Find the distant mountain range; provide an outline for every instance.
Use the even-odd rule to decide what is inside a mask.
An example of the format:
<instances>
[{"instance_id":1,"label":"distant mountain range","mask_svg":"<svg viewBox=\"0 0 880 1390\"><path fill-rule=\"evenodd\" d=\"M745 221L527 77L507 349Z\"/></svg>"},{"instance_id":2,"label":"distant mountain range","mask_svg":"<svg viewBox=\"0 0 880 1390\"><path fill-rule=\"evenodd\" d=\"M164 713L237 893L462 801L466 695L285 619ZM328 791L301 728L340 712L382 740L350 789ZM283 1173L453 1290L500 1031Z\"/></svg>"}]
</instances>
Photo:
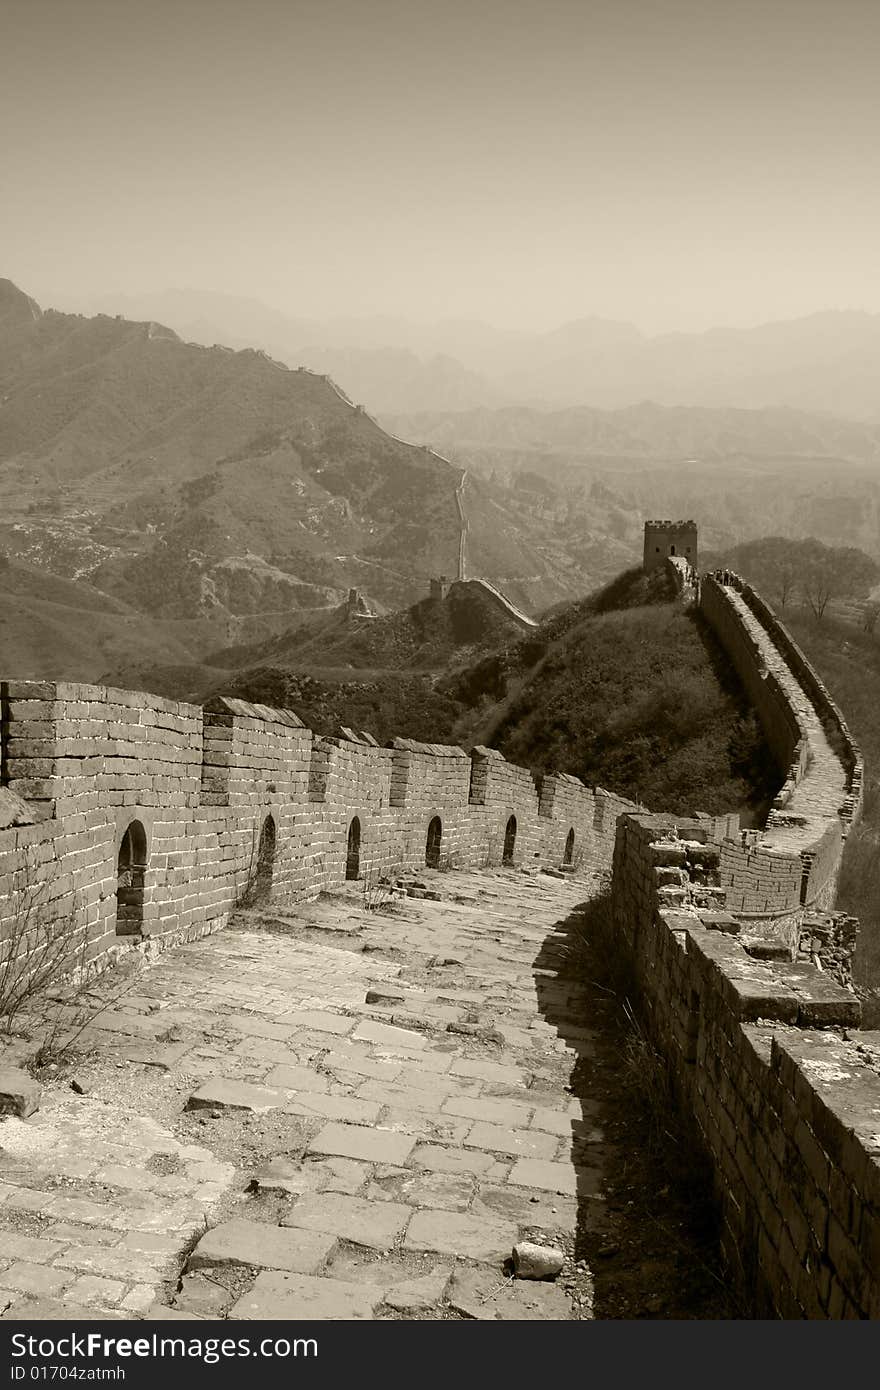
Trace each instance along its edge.
<instances>
[{"instance_id":1,"label":"distant mountain range","mask_svg":"<svg viewBox=\"0 0 880 1390\"><path fill-rule=\"evenodd\" d=\"M69 611L68 631L84 634L98 618L74 618L76 585L82 585L82 613L97 613L95 594L151 619L149 643L174 661L234 642L255 641L286 628L302 610L333 609L353 586L365 592L377 610L401 608L427 595L429 576L457 573L461 524L455 497L463 472L428 450L393 438L325 378L307 370L290 370L263 352L188 344L158 322L45 311L9 280L0 281L0 552L17 566L4 594L7 646L1 653L4 669L41 668L57 646L57 615L27 607L27 573L37 569L69 582L58 604ZM579 519L560 529L553 515L529 513L515 493L471 479L467 484L469 553L474 572L504 585L513 600L532 612L592 586L617 566L618 546L579 559L583 535ZM90 667L84 642L77 671Z\"/></svg>"},{"instance_id":2,"label":"distant mountain range","mask_svg":"<svg viewBox=\"0 0 880 1390\"><path fill-rule=\"evenodd\" d=\"M171 290L159 294L101 296L75 306L167 323L185 339L207 344L262 347L290 365L305 365L329 373L372 412L391 414L522 404L548 407L582 405L611 409L647 401L672 406L757 409L782 406L861 420L880 420L880 315L851 311L830 311L747 329L717 328L706 332L645 335L632 324L586 316L543 334L496 329L483 323L459 320L422 324L386 317L317 321L284 315L254 300L204 292Z\"/></svg>"},{"instance_id":3,"label":"distant mountain range","mask_svg":"<svg viewBox=\"0 0 880 1390\"><path fill-rule=\"evenodd\" d=\"M458 555L459 526L454 496L461 472L422 449L393 440L319 375L289 370L259 352L190 346L158 323L45 312L7 281L0 283L0 545L11 556L108 593L157 618L184 620L250 616L256 625L269 615L334 604L351 585L369 588L379 602L395 606L425 593L428 576L451 568Z\"/></svg>"}]
</instances>

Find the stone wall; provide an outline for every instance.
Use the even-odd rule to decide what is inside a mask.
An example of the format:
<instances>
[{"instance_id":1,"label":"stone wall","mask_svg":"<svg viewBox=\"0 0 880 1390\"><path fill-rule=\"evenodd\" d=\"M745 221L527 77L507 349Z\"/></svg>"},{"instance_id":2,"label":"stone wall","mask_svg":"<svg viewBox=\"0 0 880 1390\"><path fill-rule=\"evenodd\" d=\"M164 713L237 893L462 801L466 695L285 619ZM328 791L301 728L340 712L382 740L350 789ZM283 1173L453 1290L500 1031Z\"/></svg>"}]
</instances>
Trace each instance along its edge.
<instances>
[{"instance_id":1,"label":"stone wall","mask_svg":"<svg viewBox=\"0 0 880 1390\"><path fill-rule=\"evenodd\" d=\"M804 911L833 906L845 835L861 808L863 768L860 752L831 696L788 632L757 593L737 575L724 571L702 577L699 588L699 608L728 654L757 713L780 774L781 786L762 832L748 831L723 846L720 874L730 908L747 920L754 934L783 941L794 956Z\"/></svg>"},{"instance_id":2,"label":"stone wall","mask_svg":"<svg viewBox=\"0 0 880 1390\"><path fill-rule=\"evenodd\" d=\"M690 560L679 555L673 555L666 558L665 567L672 584L674 593L683 605L687 606L699 600L699 572L695 566Z\"/></svg>"},{"instance_id":3,"label":"stone wall","mask_svg":"<svg viewBox=\"0 0 880 1390\"><path fill-rule=\"evenodd\" d=\"M726 909L716 870L723 848L709 843L704 824L661 816L623 815L619 825L613 865L612 912L615 945L627 952L636 973L642 1008L654 1041L667 1061L680 1107L693 1118L701 1146L710 1159L723 1222L722 1241L726 1260L755 1316L823 1318L880 1318L880 1034L857 1032L860 1010L856 997L811 963L768 959L760 944L747 951L736 916Z\"/></svg>"},{"instance_id":4,"label":"stone wall","mask_svg":"<svg viewBox=\"0 0 880 1390\"><path fill-rule=\"evenodd\" d=\"M63 924L70 919L87 937L93 959L142 936L164 941L193 939L223 924L235 902L251 889L261 861L260 842L273 844L272 889L283 899L308 897L345 881L352 821L359 827L358 878L425 867L430 824L440 867L499 865L508 847L512 865L561 867L570 846L572 865L610 865L616 817L633 804L562 775L537 778L493 750L457 748L398 739L384 749L369 735L345 728L334 739L316 736L292 713L221 697L202 708L136 693L82 685L7 681L0 691L0 946L25 903L35 899L41 921ZM119 852L127 835L144 846L123 887L135 906L127 913L124 941L116 932Z\"/></svg>"}]
</instances>

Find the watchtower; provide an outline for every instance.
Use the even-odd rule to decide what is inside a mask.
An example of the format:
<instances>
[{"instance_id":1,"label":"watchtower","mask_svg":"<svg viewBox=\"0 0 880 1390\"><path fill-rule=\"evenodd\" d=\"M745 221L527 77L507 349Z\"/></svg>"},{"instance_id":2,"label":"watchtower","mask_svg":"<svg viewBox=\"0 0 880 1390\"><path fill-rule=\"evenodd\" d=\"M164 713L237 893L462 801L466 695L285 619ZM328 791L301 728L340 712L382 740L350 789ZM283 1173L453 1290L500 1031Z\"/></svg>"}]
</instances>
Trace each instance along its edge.
<instances>
[{"instance_id":1,"label":"watchtower","mask_svg":"<svg viewBox=\"0 0 880 1390\"><path fill-rule=\"evenodd\" d=\"M644 523L644 546L643 569L648 573L665 563L668 556L680 556L688 561L696 568L698 564L698 552L697 523L692 520L649 520Z\"/></svg>"},{"instance_id":2,"label":"watchtower","mask_svg":"<svg viewBox=\"0 0 880 1390\"><path fill-rule=\"evenodd\" d=\"M349 621L353 619L372 616L368 603L357 588L349 588L346 606L346 614Z\"/></svg>"},{"instance_id":3,"label":"watchtower","mask_svg":"<svg viewBox=\"0 0 880 1390\"><path fill-rule=\"evenodd\" d=\"M449 582L446 575L440 575L439 578L431 578L430 583L430 598L435 601L441 601L445 599L449 590Z\"/></svg>"}]
</instances>

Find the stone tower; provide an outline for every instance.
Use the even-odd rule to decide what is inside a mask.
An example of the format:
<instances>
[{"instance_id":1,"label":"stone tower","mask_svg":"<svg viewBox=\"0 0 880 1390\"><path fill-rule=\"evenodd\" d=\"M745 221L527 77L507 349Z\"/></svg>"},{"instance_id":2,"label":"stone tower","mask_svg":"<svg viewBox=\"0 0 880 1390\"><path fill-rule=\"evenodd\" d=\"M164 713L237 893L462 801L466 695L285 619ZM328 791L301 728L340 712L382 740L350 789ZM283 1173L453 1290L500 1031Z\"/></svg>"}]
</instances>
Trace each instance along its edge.
<instances>
[{"instance_id":1,"label":"stone tower","mask_svg":"<svg viewBox=\"0 0 880 1390\"><path fill-rule=\"evenodd\" d=\"M346 607L347 618L350 620L355 618L372 616L368 603L361 594L358 588L351 587L348 592L348 596Z\"/></svg>"},{"instance_id":2,"label":"stone tower","mask_svg":"<svg viewBox=\"0 0 880 1390\"><path fill-rule=\"evenodd\" d=\"M648 520L644 526L644 544L643 567L647 573L664 564L666 559L671 555L682 556L696 568L698 563L697 523L692 520Z\"/></svg>"},{"instance_id":3,"label":"stone tower","mask_svg":"<svg viewBox=\"0 0 880 1390\"><path fill-rule=\"evenodd\" d=\"M449 582L446 575L440 575L439 578L431 578L430 583L430 596L432 600L441 601L445 599L449 591Z\"/></svg>"}]
</instances>

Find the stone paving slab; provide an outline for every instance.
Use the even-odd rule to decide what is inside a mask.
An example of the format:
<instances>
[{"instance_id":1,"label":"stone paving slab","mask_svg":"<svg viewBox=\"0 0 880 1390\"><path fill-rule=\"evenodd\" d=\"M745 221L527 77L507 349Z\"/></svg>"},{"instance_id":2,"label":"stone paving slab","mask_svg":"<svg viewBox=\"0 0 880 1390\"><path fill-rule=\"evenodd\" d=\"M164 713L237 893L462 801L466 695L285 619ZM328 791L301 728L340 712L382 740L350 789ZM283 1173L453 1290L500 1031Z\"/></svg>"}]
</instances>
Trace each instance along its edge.
<instances>
[{"instance_id":1,"label":"stone paving slab","mask_svg":"<svg viewBox=\"0 0 880 1390\"><path fill-rule=\"evenodd\" d=\"M426 1046L427 1039L421 1033L365 1019L351 1035L354 1041L363 1041L401 1047L411 1051L418 1051Z\"/></svg>"},{"instance_id":2,"label":"stone paving slab","mask_svg":"<svg viewBox=\"0 0 880 1390\"><path fill-rule=\"evenodd\" d=\"M259 1275L252 1289L237 1300L229 1314L229 1320L284 1320L293 1322L312 1319L335 1320L369 1320L384 1296L381 1288L326 1278L319 1278L265 1271Z\"/></svg>"},{"instance_id":3,"label":"stone paving slab","mask_svg":"<svg viewBox=\"0 0 880 1390\"><path fill-rule=\"evenodd\" d=\"M237 1218L221 1224L205 1234L198 1243L189 1258L187 1269L196 1270L209 1266L240 1265L302 1273L315 1273L326 1260L335 1245L335 1239L320 1229L298 1230Z\"/></svg>"},{"instance_id":4,"label":"stone paving slab","mask_svg":"<svg viewBox=\"0 0 880 1390\"><path fill-rule=\"evenodd\" d=\"M399 1164L406 1160L414 1147L414 1140L408 1136L384 1129L332 1123L325 1126L310 1144L310 1152L320 1154L335 1155L374 1162Z\"/></svg>"},{"instance_id":5,"label":"stone paving slab","mask_svg":"<svg viewBox=\"0 0 880 1390\"><path fill-rule=\"evenodd\" d=\"M444 1090L438 1091L430 1087L424 1089L394 1085L369 1080L359 1087L356 1094L360 1099L378 1102L382 1105L412 1111L420 1111L441 1118L455 1125L456 1117L442 1114L442 1106L447 1094Z\"/></svg>"},{"instance_id":6,"label":"stone paving slab","mask_svg":"<svg viewBox=\"0 0 880 1390\"><path fill-rule=\"evenodd\" d=\"M322 1033L343 1036L352 1032L355 1026L356 1019L318 1010L301 1010L284 1015L289 1028L289 1035L293 1035L301 1029L306 1028Z\"/></svg>"},{"instance_id":7,"label":"stone paving slab","mask_svg":"<svg viewBox=\"0 0 880 1390\"><path fill-rule=\"evenodd\" d=\"M197 1089L189 1099L187 1109L227 1108L261 1113L284 1104L286 1097L283 1090L270 1089L224 1078L219 1078L207 1082Z\"/></svg>"},{"instance_id":8,"label":"stone paving slab","mask_svg":"<svg viewBox=\"0 0 880 1390\"><path fill-rule=\"evenodd\" d=\"M532 1107L515 1101L497 1100L486 1097L475 1097L454 1095L444 1100L442 1108L444 1113L478 1121L484 1121L494 1125L513 1127L528 1125L533 1112Z\"/></svg>"},{"instance_id":9,"label":"stone paving slab","mask_svg":"<svg viewBox=\"0 0 880 1390\"><path fill-rule=\"evenodd\" d=\"M412 1161L414 1165L442 1173L469 1174L486 1178L502 1178L507 1175L510 1166L496 1160L492 1155L476 1150L467 1150L420 1143L413 1154Z\"/></svg>"},{"instance_id":10,"label":"stone paving slab","mask_svg":"<svg viewBox=\"0 0 880 1390\"><path fill-rule=\"evenodd\" d=\"M0 1280L5 1288L15 1292L39 1296L50 1296L60 1294L72 1281L73 1277L70 1273L23 1261L17 1261L0 1276Z\"/></svg>"},{"instance_id":11,"label":"stone paving slab","mask_svg":"<svg viewBox=\"0 0 880 1390\"><path fill-rule=\"evenodd\" d=\"M34 1296L23 1299L0 1314L0 1320L9 1321L27 1321L48 1322L67 1321L86 1322L95 1318L95 1309L86 1306L42 1296Z\"/></svg>"},{"instance_id":12,"label":"stone paving slab","mask_svg":"<svg viewBox=\"0 0 880 1390\"><path fill-rule=\"evenodd\" d=\"M297 1093L305 1092L326 1093L329 1087L329 1081L327 1076L303 1065L285 1063L274 1067L263 1077L266 1087L273 1089L286 1090Z\"/></svg>"},{"instance_id":13,"label":"stone paving slab","mask_svg":"<svg viewBox=\"0 0 880 1390\"><path fill-rule=\"evenodd\" d=\"M379 1250L389 1250L405 1229L412 1213L411 1208L394 1202L378 1202L337 1193L308 1196L298 1201L283 1219L282 1226L329 1233L357 1244L369 1246Z\"/></svg>"},{"instance_id":14,"label":"stone paving slab","mask_svg":"<svg viewBox=\"0 0 880 1390\"><path fill-rule=\"evenodd\" d=\"M407 1229L404 1246L408 1250L435 1252L499 1265L510 1256L518 1234L518 1227L497 1217L475 1216L471 1214L428 1209L422 1209L414 1214Z\"/></svg>"},{"instance_id":15,"label":"stone paving slab","mask_svg":"<svg viewBox=\"0 0 880 1390\"><path fill-rule=\"evenodd\" d=\"M532 1158L519 1158L510 1173L509 1181L514 1185L564 1194L575 1195L577 1190L576 1183L577 1174L569 1163L558 1163Z\"/></svg>"},{"instance_id":16,"label":"stone paving slab","mask_svg":"<svg viewBox=\"0 0 880 1390\"><path fill-rule=\"evenodd\" d=\"M423 1171L414 1173L404 1169L400 1173L390 1177L374 1179L368 1186L365 1194L371 1201L378 1202L399 1200L411 1207L430 1207L453 1211L464 1211L470 1207L474 1199L474 1181L472 1177L440 1172Z\"/></svg>"},{"instance_id":17,"label":"stone paving slab","mask_svg":"<svg viewBox=\"0 0 880 1390\"><path fill-rule=\"evenodd\" d=\"M323 1118L344 1121L359 1125L371 1125L376 1123L382 1111L382 1105L368 1100L354 1097L305 1093L297 1095L292 1093L284 1107L286 1113L308 1116L319 1116Z\"/></svg>"},{"instance_id":18,"label":"stone paving slab","mask_svg":"<svg viewBox=\"0 0 880 1390\"><path fill-rule=\"evenodd\" d=\"M535 1131L511 1128L500 1125L477 1122L469 1131L464 1141L466 1146L516 1156L524 1155L541 1159L554 1159L560 1144L556 1136Z\"/></svg>"},{"instance_id":19,"label":"stone paving slab","mask_svg":"<svg viewBox=\"0 0 880 1390\"><path fill-rule=\"evenodd\" d=\"M454 1273L448 1285L447 1296L452 1307L474 1320L568 1320L571 1316L571 1304L563 1291L556 1284L500 1278L496 1270L460 1269Z\"/></svg>"},{"instance_id":20,"label":"stone paving slab","mask_svg":"<svg viewBox=\"0 0 880 1390\"><path fill-rule=\"evenodd\" d=\"M526 1077L524 1072L516 1067L482 1059L465 1057L456 1061L450 1069L453 1075L477 1078L493 1085L500 1085L520 1088L525 1086Z\"/></svg>"},{"instance_id":21,"label":"stone paving slab","mask_svg":"<svg viewBox=\"0 0 880 1390\"><path fill-rule=\"evenodd\" d=\"M522 1227L542 1228L546 1230L573 1230L577 1221L578 1205L574 1197L481 1182L470 1207L472 1213L503 1217L518 1223Z\"/></svg>"},{"instance_id":22,"label":"stone paving slab","mask_svg":"<svg viewBox=\"0 0 880 1390\"><path fill-rule=\"evenodd\" d=\"M394 1284L385 1290L383 1301L388 1307L398 1311L417 1314L437 1306L443 1296L449 1282L450 1270L441 1268L438 1272L433 1271L425 1275Z\"/></svg>"}]
</instances>

